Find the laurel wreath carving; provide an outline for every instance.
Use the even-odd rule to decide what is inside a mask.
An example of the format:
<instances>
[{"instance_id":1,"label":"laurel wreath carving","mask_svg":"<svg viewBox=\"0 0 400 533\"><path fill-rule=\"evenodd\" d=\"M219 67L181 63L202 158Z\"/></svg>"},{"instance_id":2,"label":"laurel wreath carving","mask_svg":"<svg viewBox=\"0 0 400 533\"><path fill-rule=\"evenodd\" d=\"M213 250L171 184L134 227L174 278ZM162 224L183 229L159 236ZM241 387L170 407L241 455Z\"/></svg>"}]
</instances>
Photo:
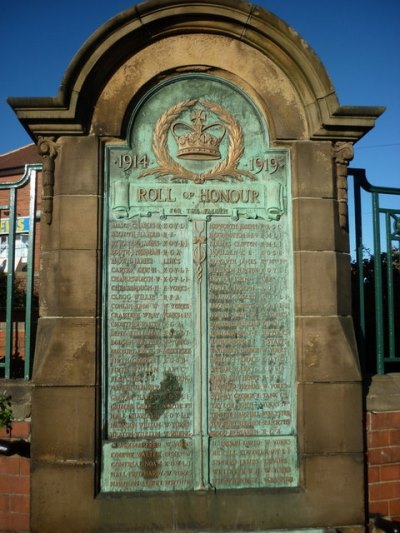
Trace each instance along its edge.
<instances>
[{"instance_id":1,"label":"laurel wreath carving","mask_svg":"<svg viewBox=\"0 0 400 533\"><path fill-rule=\"evenodd\" d=\"M196 99L188 99L175 105L161 115L156 124L153 135L152 147L158 163L159 167L148 169L140 174L139 178L151 175L155 175L159 177L171 176L171 180L190 180L201 184L208 180L226 181L229 177L241 181L243 180L242 176L246 176L253 180L257 179L255 175L248 171L236 168L244 152L244 140L242 128L232 115L221 106L212 101L200 101ZM225 160L218 164L212 169L204 173L198 174L186 169L178 163L172 159L169 153L167 144L168 140L168 135L172 122L178 118L180 114L194 106L198 104L219 116L226 125L229 136L229 141L228 154Z\"/></svg>"}]
</instances>

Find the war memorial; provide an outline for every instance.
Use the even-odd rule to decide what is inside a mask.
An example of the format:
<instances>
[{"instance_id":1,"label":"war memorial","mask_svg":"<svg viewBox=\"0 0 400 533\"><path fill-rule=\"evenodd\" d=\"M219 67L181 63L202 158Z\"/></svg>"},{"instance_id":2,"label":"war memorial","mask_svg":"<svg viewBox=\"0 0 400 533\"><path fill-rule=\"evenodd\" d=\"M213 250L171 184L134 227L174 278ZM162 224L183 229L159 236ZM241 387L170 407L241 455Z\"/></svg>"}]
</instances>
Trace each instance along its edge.
<instances>
[{"instance_id":1,"label":"war memorial","mask_svg":"<svg viewBox=\"0 0 400 533\"><path fill-rule=\"evenodd\" d=\"M353 145L372 128L383 108L340 106L330 79L314 52L284 21L248 2L224 0L151 0L132 7L102 26L80 49L66 72L58 95L53 98L12 98L11 105L43 155L40 315L33 375L31 533L202 532L248 533L275 531L318 533L332 530L353 533L365 531L361 377L351 315L347 213L346 168L353 155Z\"/></svg>"}]
</instances>

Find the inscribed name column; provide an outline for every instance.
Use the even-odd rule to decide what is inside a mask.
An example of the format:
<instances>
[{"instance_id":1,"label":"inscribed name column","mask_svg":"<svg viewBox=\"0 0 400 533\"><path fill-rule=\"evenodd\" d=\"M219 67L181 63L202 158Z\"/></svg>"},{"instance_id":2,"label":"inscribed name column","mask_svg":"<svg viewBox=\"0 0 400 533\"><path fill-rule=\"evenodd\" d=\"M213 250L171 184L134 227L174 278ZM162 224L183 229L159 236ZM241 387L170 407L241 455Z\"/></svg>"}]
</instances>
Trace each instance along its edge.
<instances>
[{"instance_id":1,"label":"inscribed name column","mask_svg":"<svg viewBox=\"0 0 400 533\"><path fill-rule=\"evenodd\" d=\"M210 381L209 404L210 466L211 484L220 488L234 487L289 486L296 483L295 466L295 439L289 436L293 429L291 350L292 337L290 293L287 286L289 270L285 221L243 220L236 222L221 219L210 222L208 235L209 275L209 363Z\"/></svg>"},{"instance_id":2,"label":"inscribed name column","mask_svg":"<svg viewBox=\"0 0 400 533\"><path fill-rule=\"evenodd\" d=\"M193 338L191 244L186 220L171 217L167 220L114 220L110 222L109 245L110 256L109 305L108 423L108 437L114 442L106 448L111 464L108 485L109 490L151 490L175 488L193 488L192 454Z\"/></svg>"}]
</instances>

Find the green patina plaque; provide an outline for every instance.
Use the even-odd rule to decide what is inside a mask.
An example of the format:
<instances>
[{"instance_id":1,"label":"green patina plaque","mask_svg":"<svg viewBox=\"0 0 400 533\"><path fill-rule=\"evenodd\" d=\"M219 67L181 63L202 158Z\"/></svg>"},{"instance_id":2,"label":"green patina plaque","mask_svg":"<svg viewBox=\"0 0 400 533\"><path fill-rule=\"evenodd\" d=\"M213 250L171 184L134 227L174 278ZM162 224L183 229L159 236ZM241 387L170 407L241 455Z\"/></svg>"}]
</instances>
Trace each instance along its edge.
<instances>
[{"instance_id":1,"label":"green patina plaque","mask_svg":"<svg viewBox=\"0 0 400 533\"><path fill-rule=\"evenodd\" d=\"M270 148L266 121L253 102L238 88L216 76L196 74L176 77L157 86L140 101L132 115L127 144L107 144L105 161L103 358L104 372L102 490L108 492L155 491L290 487L298 485L294 374L294 326L290 205L290 165L288 149Z\"/></svg>"}]
</instances>

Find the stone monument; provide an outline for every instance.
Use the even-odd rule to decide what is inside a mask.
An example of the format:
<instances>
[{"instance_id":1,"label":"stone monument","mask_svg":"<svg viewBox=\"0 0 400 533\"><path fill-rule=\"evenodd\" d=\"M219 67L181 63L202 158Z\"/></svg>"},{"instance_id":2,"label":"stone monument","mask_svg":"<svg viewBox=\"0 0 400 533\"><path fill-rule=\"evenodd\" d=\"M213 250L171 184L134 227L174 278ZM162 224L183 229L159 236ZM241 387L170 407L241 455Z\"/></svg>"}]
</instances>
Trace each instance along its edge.
<instances>
[{"instance_id":1,"label":"stone monument","mask_svg":"<svg viewBox=\"0 0 400 533\"><path fill-rule=\"evenodd\" d=\"M17 115L37 143L44 162L41 291L41 309L34 367L32 442L32 532L220 532L360 530L364 529L361 385L350 310L346 169L355 142L371 129L382 108L340 107L326 72L314 53L283 21L251 4L224 0L157 0L140 4L108 22L86 42L69 67L57 98L10 99Z\"/></svg>"}]
</instances>

